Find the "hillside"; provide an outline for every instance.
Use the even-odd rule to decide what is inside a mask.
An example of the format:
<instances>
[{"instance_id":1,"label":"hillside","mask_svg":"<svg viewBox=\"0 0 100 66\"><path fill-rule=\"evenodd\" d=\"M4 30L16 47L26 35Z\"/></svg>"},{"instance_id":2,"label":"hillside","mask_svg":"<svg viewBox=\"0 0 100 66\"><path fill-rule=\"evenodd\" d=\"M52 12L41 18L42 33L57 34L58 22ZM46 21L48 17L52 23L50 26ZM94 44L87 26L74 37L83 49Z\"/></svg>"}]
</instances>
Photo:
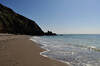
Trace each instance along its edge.
<instances>
[{"instance_id":1,"label":"hillside","mask_svg":"<svg viewBox=\"0 0 100 66\"><path fill-rule=\"evenodd\" d=\"M44 33L40 27L36 24L36 22L29 19L15 12L11 9L1 4L0 5L0 33L5 33L16 34L20 34L33 35L44 35Z\"/></svg>"}]
</instances>

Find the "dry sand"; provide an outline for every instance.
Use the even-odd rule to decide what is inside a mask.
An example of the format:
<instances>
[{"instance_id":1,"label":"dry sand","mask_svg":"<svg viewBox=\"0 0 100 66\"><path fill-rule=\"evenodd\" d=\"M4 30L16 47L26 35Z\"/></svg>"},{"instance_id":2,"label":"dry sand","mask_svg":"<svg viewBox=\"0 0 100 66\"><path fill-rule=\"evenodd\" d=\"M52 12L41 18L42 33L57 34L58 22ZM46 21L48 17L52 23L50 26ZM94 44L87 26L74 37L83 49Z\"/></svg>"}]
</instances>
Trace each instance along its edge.
<instances>
[{"instance_id":1,"label":"dry sand","mask_svg":"<svg viewBox=\"0 0 100 66\"><path fill-rule=\"evenodd\" d=\"M37 45L37 44L30 40L29 41L29 36L26 36L22 35L24 36L20 35L7 35L3 34L1 35L0 36L0 66L68 66L68 65L55 60L53 60L49 58L44 57L40 55L40 52L45 51L42 49L38 46Z\"/></svg>"}]
</instances>

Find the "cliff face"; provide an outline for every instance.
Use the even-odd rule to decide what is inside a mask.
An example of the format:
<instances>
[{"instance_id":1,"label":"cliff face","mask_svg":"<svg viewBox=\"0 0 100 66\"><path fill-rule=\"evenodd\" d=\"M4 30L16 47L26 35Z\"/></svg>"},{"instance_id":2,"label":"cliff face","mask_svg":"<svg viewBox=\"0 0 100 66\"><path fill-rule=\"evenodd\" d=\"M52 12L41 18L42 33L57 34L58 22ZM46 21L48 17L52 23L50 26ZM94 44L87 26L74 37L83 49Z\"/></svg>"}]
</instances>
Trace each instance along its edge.
<instances>
[{"instance_id":1,"label":"cliff face","mask_svg":"<svg viewBox=\"0 0 100 66\"><path fill-rule=\"evenodd\" d=\"M44 35L44 33L38 25L33 21L21 15L16 13L11 9L2 5L1 3L0 5L0 33L6 33L19 34L33 35Z\"/></svg>"}]
</instances>

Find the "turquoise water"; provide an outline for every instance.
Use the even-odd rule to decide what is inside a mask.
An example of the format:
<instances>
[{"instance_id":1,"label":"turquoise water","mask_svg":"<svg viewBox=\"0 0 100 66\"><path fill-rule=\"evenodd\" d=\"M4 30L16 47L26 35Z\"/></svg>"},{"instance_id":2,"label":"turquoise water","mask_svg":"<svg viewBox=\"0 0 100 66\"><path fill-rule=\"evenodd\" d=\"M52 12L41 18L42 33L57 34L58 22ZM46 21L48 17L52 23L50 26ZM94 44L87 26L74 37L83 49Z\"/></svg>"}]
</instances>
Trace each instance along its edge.
<instances>
[{"instance_id":1,"label":"turquoise water","mask_svg":"<svg viewBox=\"0 0 100 66\"><path fill-rule=\"evenodd\" d=\"M66 62L69 62L71 66L100 66L100 35L98 34L65 34L62 36L44 36L32 37L32 40L40 44L42 48L49 50L45 52L40 53L43 55L45 55L51 58L55 58L54 59Z\"/></svg>"}]
</instances>

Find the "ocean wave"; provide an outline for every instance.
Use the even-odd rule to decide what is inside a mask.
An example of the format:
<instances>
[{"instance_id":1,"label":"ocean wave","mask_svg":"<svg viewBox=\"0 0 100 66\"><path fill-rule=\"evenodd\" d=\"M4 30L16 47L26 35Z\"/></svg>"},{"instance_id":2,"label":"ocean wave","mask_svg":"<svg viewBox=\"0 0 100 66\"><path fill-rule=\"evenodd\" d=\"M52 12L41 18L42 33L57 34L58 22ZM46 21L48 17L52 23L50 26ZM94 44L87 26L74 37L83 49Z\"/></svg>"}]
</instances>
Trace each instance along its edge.
<instances>
[{"instance_id":1,"label":"ocean wave","mask_svg":"<svg viewBox=\"0 0 100 66\"><path fill-rule=\"evenodd\" d=\"M77 40L76 39L73 41L77 41L77 43L71 42L70 41L74 39L72 38L71 40L70 38L69 44L66 40L68 39L65 40L65 37L63 40L59 41L61 38L57 37L59 38L55 37L49 37L51 38L45 37L46 38L42 37L35 37L31 38L31 39L36 42L42 44L40 45L44 45L40 47L47 50L45 51L40 53L40 55L45 56L43 57L48 57L64 62L68 62L68 63L72 65L70 66L99 66L100 62L99 63L100 59L100 55L99 57L100 53L98 52L100 52L100 48L99 48L96 46L92 44L87 44L89 43L85 44L80 44L80 41L78 44L78 41L79 41L81 40ZM63 41L64 39L65 41Z\"/></svg>"}]
</instances>

